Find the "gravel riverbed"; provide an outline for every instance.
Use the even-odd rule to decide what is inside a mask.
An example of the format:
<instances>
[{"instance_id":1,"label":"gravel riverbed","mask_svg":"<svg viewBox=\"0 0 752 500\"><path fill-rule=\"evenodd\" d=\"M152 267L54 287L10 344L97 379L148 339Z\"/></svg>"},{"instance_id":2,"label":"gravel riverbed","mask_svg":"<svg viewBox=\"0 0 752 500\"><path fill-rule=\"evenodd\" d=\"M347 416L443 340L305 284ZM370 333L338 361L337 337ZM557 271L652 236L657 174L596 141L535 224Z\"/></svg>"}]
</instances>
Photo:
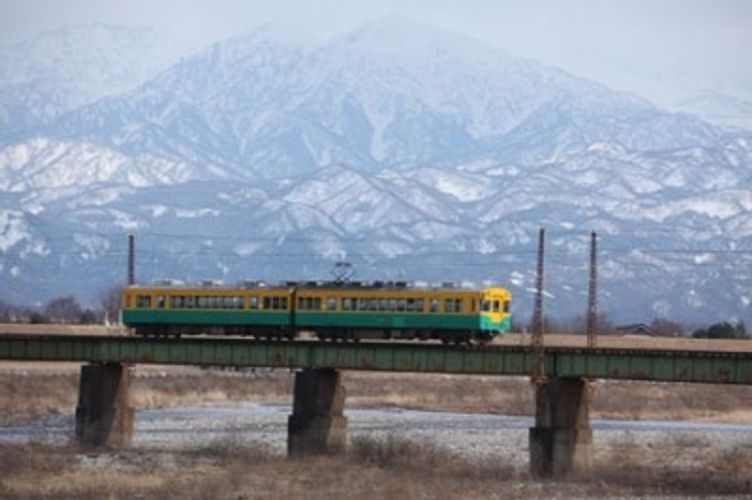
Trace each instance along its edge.
<instances>
[{"instance_id":1,"label":"gravel riverbed","mask_svg":"<svg viewBox=\"0 0 752 500\"><path fill-rule=\"evenodd\" d=\"M350 440L366 437L378 439L392 438L432 444L473 460L525 467L528 457L528 429L532 423L532 418L481 414L421 411L391 407L387 408L348 408L345 412L348 422L348 435ZM166 451L176 451L210 445L224 441L239 441L248 445L263 444L274 452L284 455L286 444L287 419L292 410L289 405L265 403L246 403L137 411L134 448L156 448ZM592 420L595 461L611 461L623 452L639 457L641 464L646 465L653 461L665 463L669 443L672 449L669 456L675 465L693 465L709 451L720 452L737 447L752 448L752 425L699 423L672 421L640 421ZM68 442L73 436L74 418L73 414L65 414L0 428L0 443L33 442L51 444Z\"/></svg>"}]
</instances>

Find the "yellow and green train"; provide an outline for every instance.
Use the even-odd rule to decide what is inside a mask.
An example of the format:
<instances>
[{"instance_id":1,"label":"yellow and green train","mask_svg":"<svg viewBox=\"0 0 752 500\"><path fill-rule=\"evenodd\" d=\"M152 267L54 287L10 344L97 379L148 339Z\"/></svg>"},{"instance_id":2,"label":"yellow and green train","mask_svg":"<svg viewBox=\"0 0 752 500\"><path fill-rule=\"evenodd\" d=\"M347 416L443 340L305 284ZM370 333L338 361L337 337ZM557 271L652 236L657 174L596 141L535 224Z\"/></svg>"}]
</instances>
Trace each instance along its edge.
<instances>
[{"instance_id":1,"label":"yellow and green train","mask_svg":"<svg viewBox=\"0 0 752 500\"><path fill-rule=\"evenodd\" d=\"M441 288L415 288L402 283L367 285L357 283L343 284L337 283L295 284L281 286L255 286L236 288L209 286L196 287L182 286L130 286L122 292L123 323L140 335L176 336L196 334L247 335L265 339L296 338L300 332L311 332L321 339L436 339L454 343L489 340L500 333L509 331L511 322L510 309L511 293L503 288L470 289L449 287Z\"/></svg>"}]
</instances>

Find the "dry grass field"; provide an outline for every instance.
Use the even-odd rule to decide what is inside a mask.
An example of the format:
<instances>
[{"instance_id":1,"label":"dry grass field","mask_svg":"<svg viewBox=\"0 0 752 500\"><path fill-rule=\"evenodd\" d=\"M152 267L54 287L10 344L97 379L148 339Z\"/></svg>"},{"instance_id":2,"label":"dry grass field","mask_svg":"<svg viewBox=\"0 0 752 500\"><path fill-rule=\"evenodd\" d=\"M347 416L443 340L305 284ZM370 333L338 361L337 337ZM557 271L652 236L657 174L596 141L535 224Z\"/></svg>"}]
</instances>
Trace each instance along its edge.
<instances>
[{"instance_id":1,"label":"dry grass field","mask_svg":"<svg viewBox=\"0 0 752 500\"><path fill-rule=\"evenodd\" d=\"M26 499L76 498L149 499L197 498L236 499L324 499L339 498L384 499L578 498L733 495L752 496L749 471L752 466L752 450L740 448L705 456L693 467L674 467L670 454L682 443L664 442L655 447L655 453L665 455L665 465L646 467L633 454L638 451L629 441L616 446L611 462L597 465L591 474L560 481L533 482L525 470L494 463L477 463L461 458L442 448L399 440L376 441L365 439L353 443L347 455L291 459L272 453L260 446L238 446L230 439L178 454L147 448L99 454L83 453L71 447L53 447L35 444L0 446L0 497Z\"/></svg>"}]
</instances>

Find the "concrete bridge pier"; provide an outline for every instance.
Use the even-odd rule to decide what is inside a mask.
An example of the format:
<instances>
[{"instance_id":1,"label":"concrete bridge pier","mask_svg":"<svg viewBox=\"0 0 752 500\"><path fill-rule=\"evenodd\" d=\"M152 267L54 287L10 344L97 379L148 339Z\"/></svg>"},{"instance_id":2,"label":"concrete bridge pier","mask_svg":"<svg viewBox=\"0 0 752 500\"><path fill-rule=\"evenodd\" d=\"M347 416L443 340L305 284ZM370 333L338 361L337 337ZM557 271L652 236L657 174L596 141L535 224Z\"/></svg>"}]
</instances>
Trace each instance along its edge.
<instances>
[{"instance_id":1,"label":"concrete bridge pier","mask_svg":"<svg viewBox=\"0 0 752 500\"><path fill-rule=\"evenodd\" d=\"M346 431L347 419L343 415L345 392L340 371L332 369L305 369L295 374L293 411L288 420L288 456L336 453L344 451L347 437Z\"/></svg>"},{"instance_id":2,"label":"concrete bridge pier","mask_svg":"<svg viewBox=\"0 0 752 500\"><path fill-rule=\"evenodd\" d=\"M538 478L560 477L573 472L578 473L586 472L592 466L592 431L589 424L589 392L587 380L582 378L551 378L546 384L534 390L545 392L536 396L536 426L529 429L530 472L532 476Z\"/></svg>"},{"instance_id":3,"label":"concrete bridge pier","mask_svg":"<svg viewBox=\"0 0 752 500\"><path fill-rule=\"evenodd\" d=\"M130 445L134 432L134 410L130 405L131 368L118 363L82 365L79 387L79 397L76 412L75 437L78 444L87 447L126 447Z\"/></svg>"}]
</instances>

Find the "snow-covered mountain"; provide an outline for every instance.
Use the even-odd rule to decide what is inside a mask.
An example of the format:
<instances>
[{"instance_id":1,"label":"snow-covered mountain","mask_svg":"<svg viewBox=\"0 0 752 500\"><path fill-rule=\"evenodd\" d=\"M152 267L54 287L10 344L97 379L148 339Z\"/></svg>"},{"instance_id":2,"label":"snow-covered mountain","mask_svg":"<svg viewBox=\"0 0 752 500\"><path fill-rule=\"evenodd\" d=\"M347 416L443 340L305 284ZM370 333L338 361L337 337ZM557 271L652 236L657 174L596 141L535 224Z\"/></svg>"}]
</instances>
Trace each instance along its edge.
<instances>
[{"instance_id":1,"label":"snow-covered mountain","mask_svg":"<svg viewBox=\"0 0 752 500\"><path fill-rule=\"evenodd\" d=\"M121 281L125 271L124 234L138 233L140 275L145 280L167 276L187 279L326 278L334 260L354 261L362 279L491 280L509 285L518 298L517 311L523 315L529 306L536 232L542 224L550 229L549 313L567 317L583 311L587 284L587 232L595 228L601 235L602 308L621 320L649 319L654 315L701 321L735 316L749 318L752 284L743 273L752 255L752 133L724 131L688 114L665 112L649 102L550 67L494 50L468 38L391 16L316 45L292 43L264 29L215 44L118 94L104 93L37 125L19 127L0 150L0 253L1 297L18 301L41 300L72 289L89 300L105 285Z\"/></svg>"},{"instance_id":2,"label":"snow-covered mountain","mask_svg":"<svg viewBox=\"0 0 752 500\"><path fill-rule=\"evenodd\" d=\"M0 51L0 144L6 144L24 133L30 133L64 113L106 96L124 92L145 81L178 60L179 48L169 36L152 28L115 26L91 23L66 27L43 33Z\"/></svg>"},{"instance_id":3,"label":"snow-covered mountain","mask_svg":"<svg viewBox=\"0 0 752 500\"><path fill-rule=\"evenodd\" d=\"M690 116L663 112L641 99L616 92L552 68L494 51L476 42L398 18L389 18L367 25L345 36L315 47L301 47L268 36L264 30L216 44L173 67L135 90L99 101L67 114L43 132L65 140L83 138L134 154L155 153L175 159L209 165L246 178L289 176L313 171L322 164L347 164L363 170L431 164L448 165L483 159L534 164L597 142L617 143L639 151L718 145L716 129Z\"/></svg>"}]
</instances>

